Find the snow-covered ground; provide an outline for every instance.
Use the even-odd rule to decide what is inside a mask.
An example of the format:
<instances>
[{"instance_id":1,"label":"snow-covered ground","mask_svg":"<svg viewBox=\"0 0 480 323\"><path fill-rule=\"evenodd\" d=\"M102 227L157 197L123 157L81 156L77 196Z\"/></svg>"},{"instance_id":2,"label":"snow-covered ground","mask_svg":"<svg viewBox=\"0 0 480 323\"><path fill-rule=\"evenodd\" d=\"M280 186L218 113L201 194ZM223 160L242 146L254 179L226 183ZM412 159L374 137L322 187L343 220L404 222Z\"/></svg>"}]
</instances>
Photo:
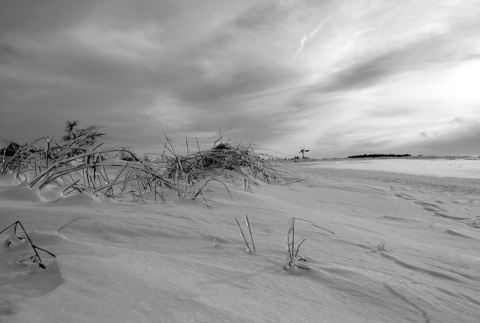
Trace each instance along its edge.
<instances>
[{"instance_id":1,"label":"snow-covered ground","mask_svg":"<svg viewBox=\"0 0 480 323\"><path fill-rule=\"evenodd\" d=\"M321 167L341 169L374 170L376 171L400 173L405 174L421 175L441 177L475 178L480 180L480 159L399 159L394 158L390 159L366 159L362 160L358 159L331 161L323 161L312 163L312 167Z\"/></svg>"},{"instance_id":2,"label":"snow-covered ground","mask_svg":"<svg viewBox=\"0 0 480 323\"><path fill-rule=\"evenodd\" d=\"M210 208L197 201L169 199L163 204L139 200L103 200L83 193L54 202L61 194L56 188L30 189L9 175L0 176L0 230L19 220L24 225L35 245L55 254L56 259L40 251L40 255L47 266L46 270L16 262L28 249L25 243L0 250L0 321L5 322L361 322L479 322L480 313L480 184L478 175L466 176L455 167L449 178L439 176L453 161L417 161L439 166L434 172L430 166L417 173L410 174L414 167L423 168L414 162L401 172L390 159L372 162L350 161L348 169L338 163L290 163L289 167L305 177L305 181L286 186L262 185L251 193L244 192L241 186L228 183L232 198L220 183L209 185ZM307 223L295 223L295 235L307 239L298 251L312 270L283 271L286 257L285 232L292 216L311 222L336 233L331 234ZM256 249L256 255L247 252L236 221L236 216L246 233L245 213L249 218ZM352 168L369 163L370 170ZM1 234L2 242L9 236Z\"/></svg>"}]
</instances>

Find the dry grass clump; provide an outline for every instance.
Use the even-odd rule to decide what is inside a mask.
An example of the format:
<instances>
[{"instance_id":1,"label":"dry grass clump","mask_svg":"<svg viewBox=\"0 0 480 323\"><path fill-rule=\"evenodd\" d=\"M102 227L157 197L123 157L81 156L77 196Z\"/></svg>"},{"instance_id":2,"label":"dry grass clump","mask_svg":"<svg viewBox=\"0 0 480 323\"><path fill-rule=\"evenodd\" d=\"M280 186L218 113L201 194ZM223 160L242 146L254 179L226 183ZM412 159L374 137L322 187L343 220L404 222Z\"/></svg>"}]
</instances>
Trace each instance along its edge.
<instances>
[{"instance_id":1,"label":"dry grass clump","mask_svg":"<svg viewBox=\"0 0 480 323\"><path fill-rule=\"evenodd\" d=\"M104 144L98 141L104 134L99 132L100 127L92 126L86 128L73 130L59 142L51 138L41 138L23 146L7 161L0 168L2 175L12 171L17 177L24 176L29 182L30 187L37 185L41 190L51 183L63 188L64 196L74 192L89 192L95 195L102 195L113 199L117 194L130 193L134 196L141 196L147 190L155 191L156 186L165 184L169 187L169 183L162 183L162 177L158 174L158 170L154 169L147 164L142 164L141 160L132 152L125 148L113 148L99 149ZM119 155L127 156L134 162L126 163L112 158Z\"/></svg>"},{"instance_id":2,"label":"dry grass clump","mask_svg":"<svg viewBox=\"0 0 480 323\"><path fill-rule=\"evenodd\" d=\"M207 202L202 193L210 182L220 182L230 194L226 181L234 182L242 180L244 190L251 190L251 185L258 186L257 180L272 183L285 184L289 182L288 176L298 179L295 175L282 167L272 165L258 156L250 145L246 146L223 143L217 144L220 139L215 142L213 148L190 153L187 140L187 155L181 155L177 153L171 140L165 135L165 150L161 161L143 161L127 148L100 148L103 144L97 141L105 134L99 133L99 127L93 126L83 129L73 130L74 122L67 122L68 135L61 142L57 142L51 138L41 138L23 146L9 160L2 164L0 170L2 174L12 172L18 177L23 176L28 179L30 188L36 185L41 190L51 183L61 187L65 196L74 192L88 192L96 196L115 198L127 195L144 200L150 199L164 201L167 192L173 190L179 198L189 198L194 200L201 197L207 206Z\"/></svg>"},{"instance_id":3,"label":"dry grass clump","mask_svg":"<svg viewBox=\"0 0 480 323\"><path fill-rule=\"evenodd\" d=\"M220 139L215 142L212 149L204 150L200 150L196 152L190 153L187 145L187 156L180 156L173 148L172 141L165 136L165 150L169 152L171 156L164 155L164 159L167 166L166 176L176 182L182 181L188 185L192 185L196 181L207 174L211 174L222 175L222 179L227 179L233 182L237 180L243 181L243 187L245 191L251 190L250 185L258 186L257 179L268 183L287 184L293 180L298 180L301 178L283 166L273 165L268 161L259 157L251 145L244 146L240 144L222 143L217 144Z\"/></svg>"},{"instance_id":4,"label":"dry grass clump","mask_svg":"<svg viewBox=\"0 0 480 323\"><path fill-rule=\"evenodd\" d=\"M13 156L4 162L0 168L0 173L5 174L12 171L16 176L25 175L33 171L36 175L44 170L57 161L91 151L97 149L104 143L97 143L98 139L105 135L99 132L100 127L94 125L83 129L79 129L74 132L74 138L58 142L49 137L42 137L22 146L20 146Z\"/></svg>"},{"instance_id":5,"label":"dry grass clump","mask_svg":"<svg viewBox=\"0 0 480 323\"><path fill-rule=\"evenodd\" d=\"M45 146L41 146L42 143L46 144L49 140L46 138L39 138L32 142L18 148L14 155L7 159L1 164L0 171L1 174L5 174L8 172L12 172L18 177L28 170L35 170L33 171L41 170L46 163L49 157Z\"/></svg>"}]
</instances>

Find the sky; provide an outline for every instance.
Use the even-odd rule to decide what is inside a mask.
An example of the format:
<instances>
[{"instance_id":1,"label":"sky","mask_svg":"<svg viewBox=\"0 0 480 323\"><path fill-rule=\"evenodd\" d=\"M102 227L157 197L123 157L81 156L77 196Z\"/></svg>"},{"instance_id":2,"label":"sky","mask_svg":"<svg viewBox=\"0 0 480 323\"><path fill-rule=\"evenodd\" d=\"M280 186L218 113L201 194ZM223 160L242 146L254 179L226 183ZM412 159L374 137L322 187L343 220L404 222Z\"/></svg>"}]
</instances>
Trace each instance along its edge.
<instances>
[{"instance_id":1,"label":"sky","mask_svg":"<svg viewBox=\"0 0 480 323\"><path fill-rule=\"evenodd\" d=\"M298 156L300 148L309 149L308 157L343 157L357 154L382 153L480 156L480 0L414 0L392 1L352 0L251 0L239 1L217 0L42 0L0 0L0 140L14 140L21 144L45 136L62 137L66 120L79 120L79 126L102 125L107 146L130 147L139 153L163 151L163 133L180 144L188 137L194 145L196 137L202 145L211 146L221 133L225 141L252 143L258 148L282 157Z\"/></svg>"}]
</instances>

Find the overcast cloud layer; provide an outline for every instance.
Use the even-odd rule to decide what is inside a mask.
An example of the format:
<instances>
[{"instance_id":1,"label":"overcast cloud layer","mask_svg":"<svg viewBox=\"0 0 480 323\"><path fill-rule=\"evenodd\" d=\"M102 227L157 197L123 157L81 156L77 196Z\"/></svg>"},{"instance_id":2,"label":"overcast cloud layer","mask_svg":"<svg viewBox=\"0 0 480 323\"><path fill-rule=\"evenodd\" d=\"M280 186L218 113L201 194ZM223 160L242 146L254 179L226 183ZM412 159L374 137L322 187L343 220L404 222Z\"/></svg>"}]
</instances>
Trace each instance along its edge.
<instances>
[{"instance_id":1,"label":"overcast cloud layer","mask_svg":"<svg viewBox=\"0 0 480 323\"><path fill-rule=\"evenodd\" d=\"M309 148L311 157L337 157L367 153L397 153L480 156L480 1L428 0L383 1L351 0L326 1L274 0L270 1L180 0L105 1L81 0L5 0L0 2L0 139L13 139L21 144L45 135L61 136L65 121L79 119L80 126L105 125L109 146L130 146L142 152L161 152L164 133L181 142L185 135L203 142L216 139L220 126L224 137L295 155L301 147Z\"/></svg>"}]
</instances>

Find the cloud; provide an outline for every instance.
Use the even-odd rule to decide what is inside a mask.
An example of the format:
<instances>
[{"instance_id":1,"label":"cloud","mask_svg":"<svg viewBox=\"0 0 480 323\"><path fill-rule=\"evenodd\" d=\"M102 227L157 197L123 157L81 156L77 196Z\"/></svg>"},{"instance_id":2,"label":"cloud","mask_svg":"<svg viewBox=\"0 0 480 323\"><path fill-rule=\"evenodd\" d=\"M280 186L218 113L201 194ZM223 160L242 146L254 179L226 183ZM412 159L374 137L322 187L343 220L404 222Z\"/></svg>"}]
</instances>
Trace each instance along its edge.
<instances>
[{"instance_id":1,"label":"cloud","mask_svg":"<svg viewBox=\"0 0 480 323\"><path fill-rule=\"evenodd\" d=\"M0 41L0 64L4 64L13 60L19 59L23 58L23 56L19 50L8 44Z\"/></svg>"},{"instance_id":2,"label":"cloud","mask_svg":"<svg viewBox=\"0 0 480 323\"><path fill-rule=\"evenodd\" d=\"M46 0L40 1L18 0L8 0L2 2L0 6L0 35L13 31L17 33L40 34L55 32L68 28L83 21L95 8L98 2L94 0L77 1L73 0Z\"/></svg>"},{"instance_id":3,"label":"cloud","mask_svg":"<svg viewBox=\"0 0 480 323\"><path fill-rule=\"evenodd\" d=\"M407 144L402 145L413 154L432 155L437 155L442 156L451 155L480 156L480 147L478 143L478 138L480 138L480 121L469 121L465 120L457 121L465 118L460 117L456 120L451 120L446 128L436 131L434 130L420 133L420 138Z\"/></svg>"},{"instance_id":4,"label":"cloud","mask_svg":"<svg viewBox=\"0 0 480 323\"><path fill-rule=\"evenodd\" d=\"M18 0L0 9L0 138L12 138L24 142L44 134L61 132L66 119L79 119L82 125L105 124L111 145L158 147L162 132L178 138L191 134L213 138L220 126L225 136L286 150L308 145L313 154L360 149L387 149L406 142L422 139L422 132L432 139L446 131L455 117L475 118L480 50L475 40L480 30L474 5L407 1L393 5L360 1L255 1L228 3L222 0L199 1L175 0L144 0L133 2L124 0L82 1L44 1L42 5ZM288 64L296 53L301 53L293 64Z\"/></svg>"},{"instance_id":5,"label":"cloud","mask_svg":"<svg viewBox=\"0 0 480 323\"><path fill-rule=\"evenodd\" d=\"M160 25L164 20L157 17L156 23L135 22L135 13L128 23L129 28L111 29L118 23L117 19L98 21L92 17L61 33L55 32L44 34L35 39L24 36L14 39L29 55L28 61L8 67L14 71L10 78L4 75L0 80L10 87L10 103L3 101L3 106L10 111L36 116L38 121L30 125L31 133L21 137L20 141L26 141L48 129L63 129L62 123L68 119L80 119L83 126L91 123L106 124L106 130L113 131L110 136L136 143L143 141L137 137L144 136L147 140L162 139L148 134L159 127L165 132L174 134L189 132L200 133L223 126L226 133L230 132L246 138L264 137L269 125L256 111L265 101L251 108L252 115L244 115L249 108L241 105L263 92L281 86L292 74L282 66L266 61L266 56L260 57L253 51L235 47L234 37L254 37L240 33L239 28L261 24L251 17L253 11L241 9L238 18L219 23L218 31L200 35L197 41L179 46L175 38L167 34L170 30L168 25ZM215 43L219 36L230 39L230 43ZM4 133L14 133L14 127L2 127ZM245 56L243 62L232 61L231 57ZM16 89L35 88L35 91L14 91ZM269 15L272 7L265 7L264 14ZM255 130L238 131L242 127L251 127ZM259 44L260 39L252 39L254 45ZM187 24L182 31L191 32Z\"/></svg>"},{"instance_id":6,"label":"cloud","mask_svg":"<svg viewBox=\"0 0 480 323\"><path fill-rule=\"evenodd\" d=\"M331 17L331 15L330 15L320 22L318 26L312 30L307 34L303 35L303 36L300 42L300 46L295 54L295 55L292 60L293 62L296 58L304 48L307 42L311 40L322 28L328 21Z\"/></svg>"},{"instance_id":7,"label":"cloud","mask_svg":"<svg viewBox=\"0 0 480 323\"><path fill-rule=\"evenodd\" d=\"M282 19L287 17L287 13L284 7L280 6L278 2L269 1L271 2L261 2L239 13L229 24L233 27L235 27L241 30L249 30L257 33L260 30L275 28L276 25L281 23Z\"/></svg>"},{"instance_id":8,"label":"cloud","mask_svg":"<svg viewBox=\"0 0 480 323\"><path fill-rule=\"evenodd\" d=\"M325 93L358 89L364 88L384 81L391 77L398 76L411 71L427 70L431 68L449 68L453 65L460 64L464 61L474 59L477 57L473 52L469 52L469 48L454 48L455 39L459 35L451 34L443 34L441 35L431 35L416 40L411 43L384 51L384 53L370 55L360 58L352 64L343 61L343 65L347 65L337 71L332 71L330 76L319 84L315 86L312 90Z\"/></svg>"}]
</instances>

